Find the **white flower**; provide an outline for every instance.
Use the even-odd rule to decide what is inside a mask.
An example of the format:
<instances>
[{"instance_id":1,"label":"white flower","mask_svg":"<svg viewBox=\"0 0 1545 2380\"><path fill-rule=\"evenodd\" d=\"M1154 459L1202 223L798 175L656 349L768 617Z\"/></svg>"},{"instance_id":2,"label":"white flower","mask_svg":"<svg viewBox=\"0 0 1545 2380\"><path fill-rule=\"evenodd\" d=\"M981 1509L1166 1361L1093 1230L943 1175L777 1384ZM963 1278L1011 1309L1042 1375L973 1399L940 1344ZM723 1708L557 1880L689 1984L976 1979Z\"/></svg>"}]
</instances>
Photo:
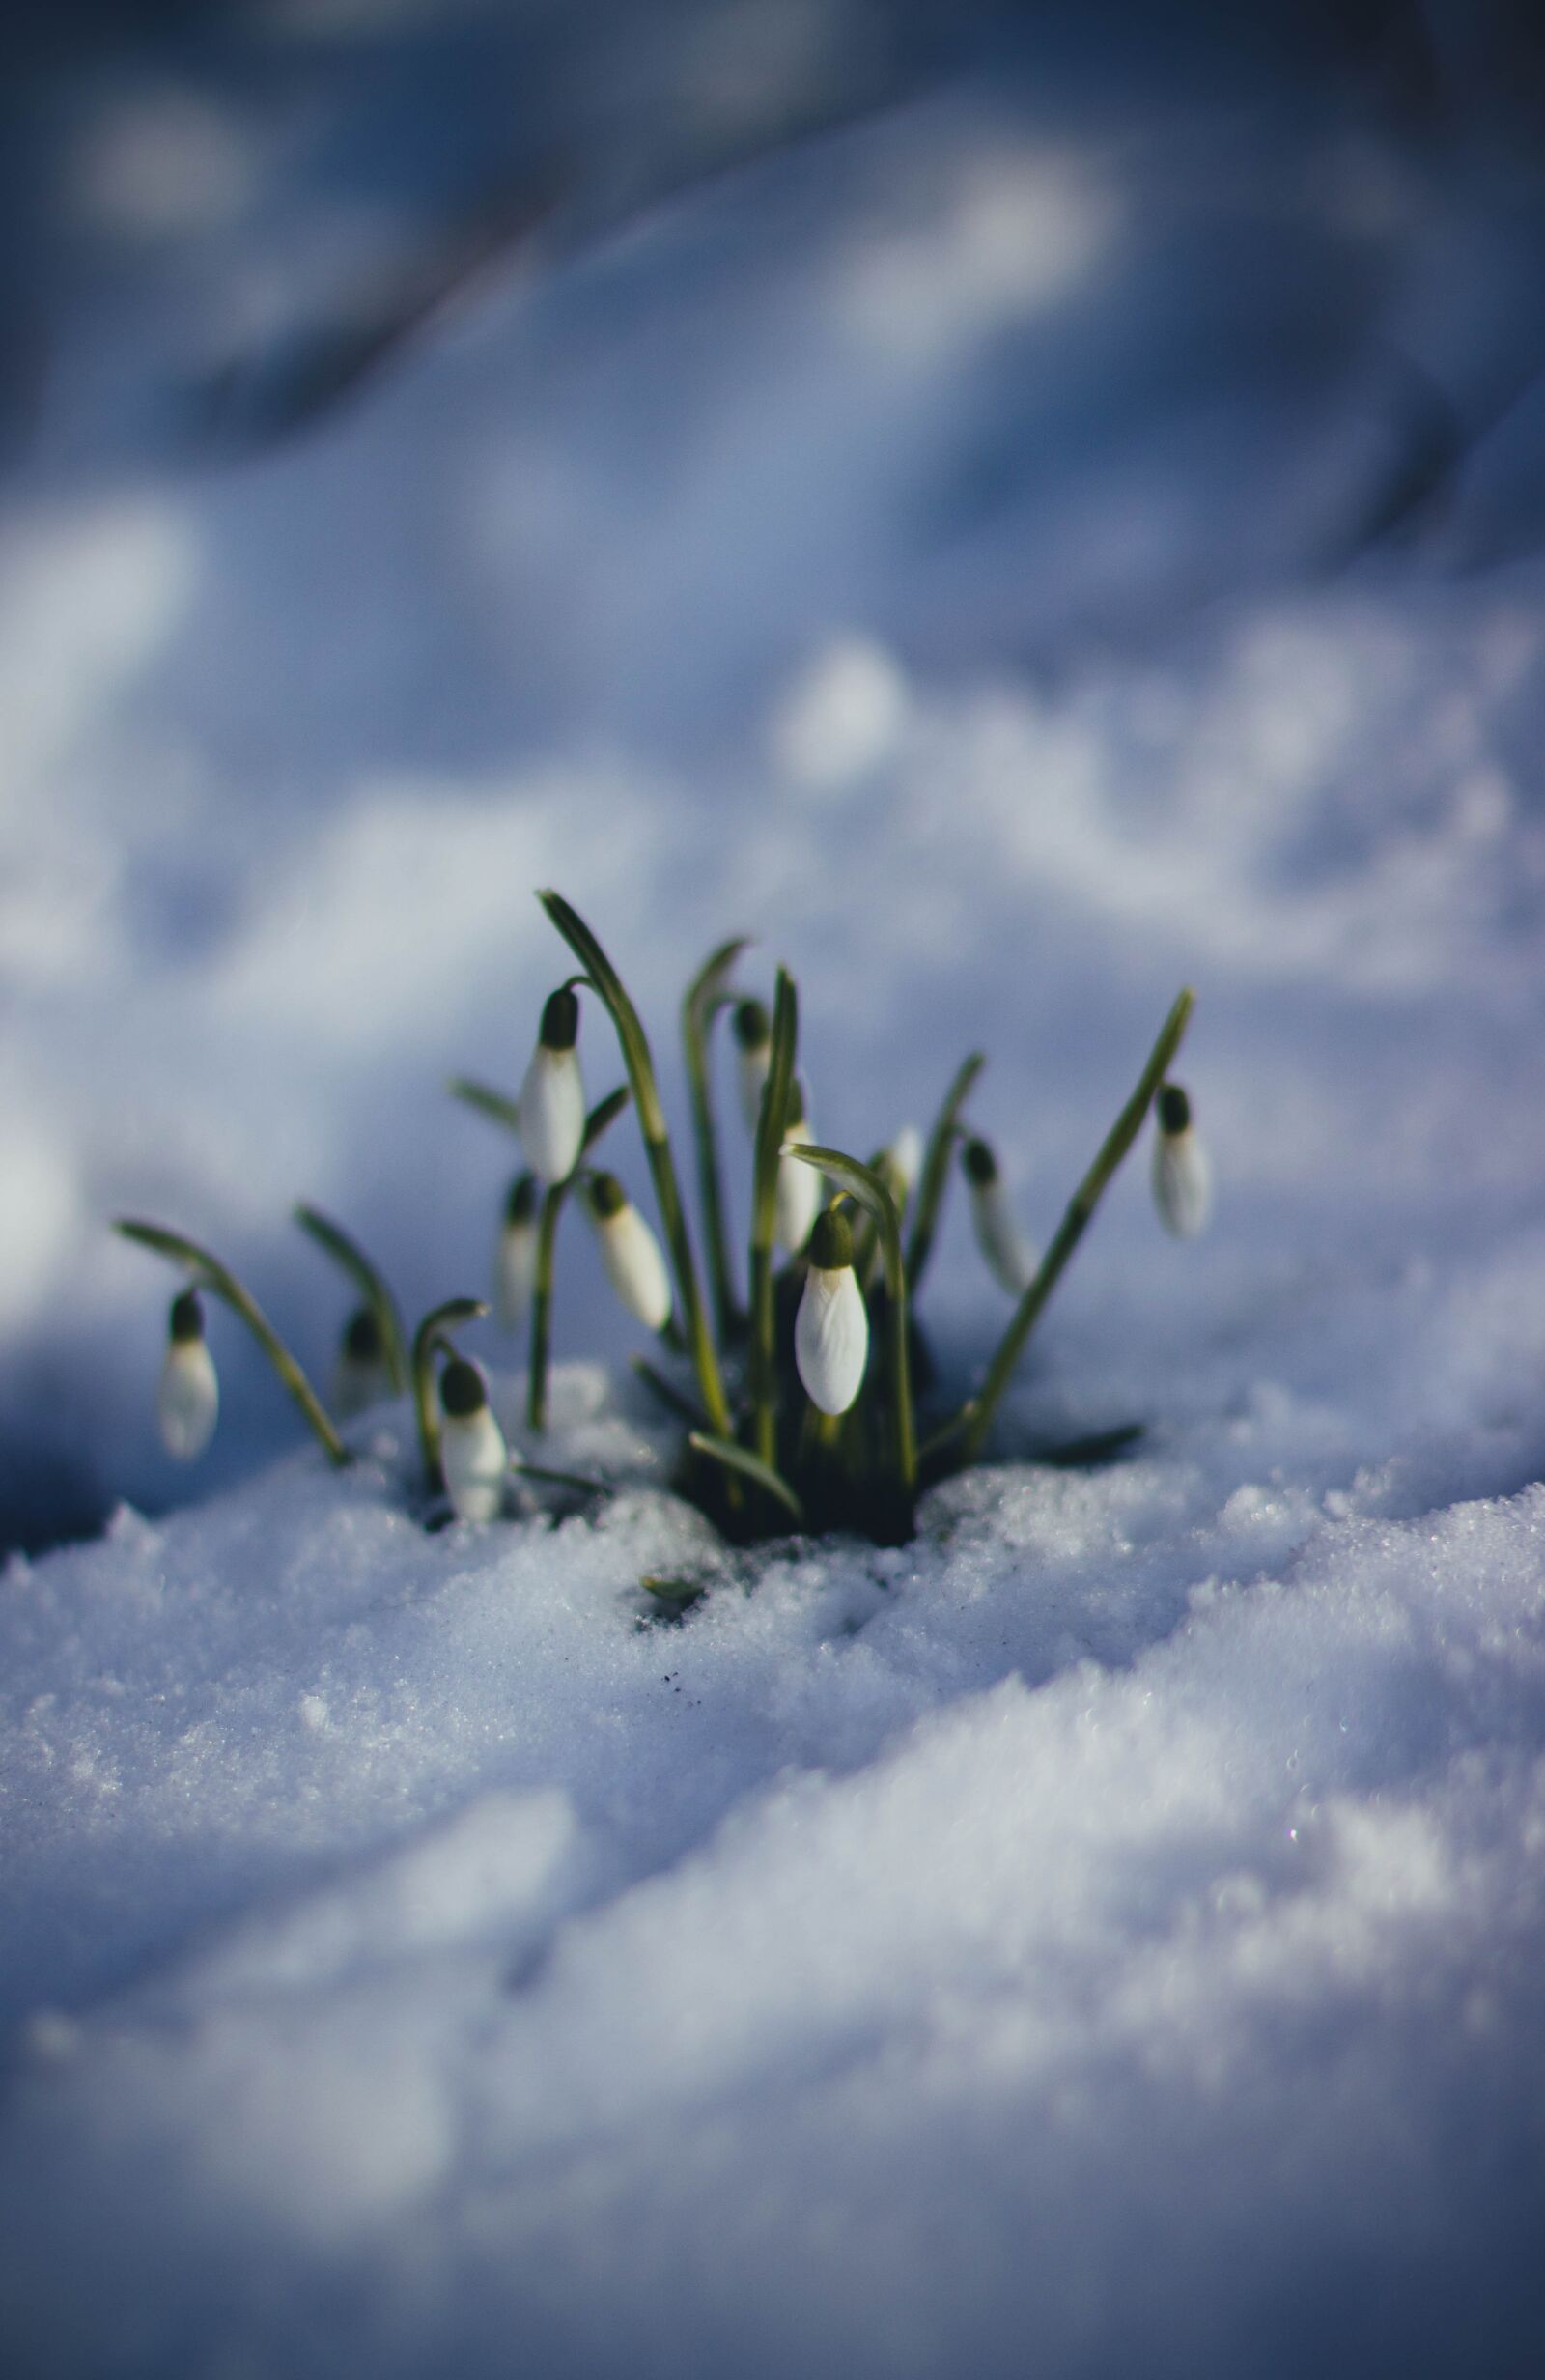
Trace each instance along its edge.
<instances>
[{"instance_id":1,"label":"white flower","mask_svg":"<svg viewBox=\"0 0 1545 2380\"><path fill-rule=\"evenodd\" d=\"M759 1126L762 1094L771 1065L772 1027L768 1011L762 1002L750 997L738 1002L733 1016L733 1029L739 1051L739 1077L741 1100L747 1129L754 1138Z\"/></svg>"},{"instance_id":2,"label":"white flower","mask_svg":"<svg viewBox=\"0 0 1545 2380\"><path fill-rule=\"evenodd\" d=\"M791 1255L801 1254L821 1208L824 1179L818 1170L796 1157L780 1154L775 1185L774 1235L777 1243ZM782 1147L810 1145L813 1137L809 1129L801 1086L794 1085L793 1113L785 1130Z\"/></svg>"},{"instance_id":3,"label":"white flower","mask_svg":"<svg viewBox=\"0 0 1545 2380\"><path fill-rule=\"evenodd\" d=\"M1017 1221L1002 1182L994 1151L984 1140L973 1139L967 1141L961 1156L969 1190L972 1226L977 1244L991 1272L1009 1295L1021 1298L1036 1274L1037 1258Z\"/></svg>"},{"instance_id":4,"label":"white flower","mask_svg":"<svg viewBox=\"0 0 1545 2380\"><path fill-rule=\"evenodd\" d=\"M1196 1135L1188 1095L1178 1085L1165 1084L1159 1093L1157 1103L1158 1133L1153 1153L1152 1185L1156 1207L1166 1228L1178 1238L1197 1236L1208 1220L1212 1203L1212 1173L1207 1151Z\"/></svg>"},{"instance_id":5,"label":"white flower","mask_svg":"<svg viewBox=\"0 0 1545 2380\"><path fill-rule=\"evenodd\" d=\"M457 1357L445 1365L438 1383L441 1408L440 1459L448 1497L458 1519L481 1523L494 1520L501 1511L509 1457L505 1440L489 1405L483 1377L477 1367Z\"/></svg>"},{"instance_id":6,"label":"white flower","mask_svg":"<svg viewBox=\"0 0 1545 2380\"><path fill-rule=\"evenodd\" d=\"M820 1215L810 1235L810 1263L795 1324L795 1353L801 1379L812 1402L824 1413L839 1416L853 1404L862 1381L868 1353L868 1318L853 1263L853 1234L846 1217L828 1209Z\"/></svg>"},{"instance_id":7,"label":"white flower","mask_svg":"<svg viewBox=\"0 0 1545 2380\"><path fill-rule=\"evenodd\" d=\"M516 1178L509 1193L495 1256L494 1278L494 1304L499 1326L511 1332L520 1328L529 1309L535 1286L538 1232L537 1221L537 1186L534 1176L526 1172Z\"/></svg>"},{"instance_id":8,"label":"white flower","mask_svg":"<svg viewBox=\"0 0 1545 2380\"><path fill-rule=\"evenodd\" d=\"M529 1165L546 1184L566 1180L577 1163L582 1147L586 1117L584 1091L576 1050L578 1026L578 1000L573 989L555 990L545 1006L539 1040L527 1069L519 1100L520 1140Z\"/></svg>"},{"instance_id":9,"label":"white flower","mask_svg":"<svg viewBox=\"0 0 1545 2380\"><path fill-rule=\"evenodd\" d=\"M615 1293L628 1310L651 1330L660 1331L670 1321L673 1292L659 1241L613 1175L602 1173L589 1185L587 1201L604 1267Z\"/></svg>"},{"instance_id":10,"label":"white flower","mask_svg":"<svg viewBox=\"0 0 1545 2380\"><path fill-rule=\"evenodd\" d=\"M909 1123L898 1132L885 1152L887 1169L899 1190L898 1207L904 1207L917 1182L924 1153L922 1137L917 1127Z\"/></svg>"},{"instance_id":11,"label":"white flower","mask_svg":"<svg viewBox=\"0 0 1545 2380\"><path fill-rule=\"evenodd\" d=\"M333 1403L338 1420L351 1419L392 1395L392 1383L376 1317L367 1305L354 1312L346 1328L333 1381Z\"/></svg>"},{"instance_id":12,"label":"white flower","mask_svg":"<svg viewBox=\"0 0 1545 2380\"><path fill-rule=\"evenodd\" d=\"M218 1410L218 1380L204 1337L202 1305L196 1291L190 1289L180 1294L171 1307L168 1345L158 1386L157 1414L160 1435L168 1453L178 1459L193 1459L205 1451L215 1427Z\"/></svg>"}]
</instances>

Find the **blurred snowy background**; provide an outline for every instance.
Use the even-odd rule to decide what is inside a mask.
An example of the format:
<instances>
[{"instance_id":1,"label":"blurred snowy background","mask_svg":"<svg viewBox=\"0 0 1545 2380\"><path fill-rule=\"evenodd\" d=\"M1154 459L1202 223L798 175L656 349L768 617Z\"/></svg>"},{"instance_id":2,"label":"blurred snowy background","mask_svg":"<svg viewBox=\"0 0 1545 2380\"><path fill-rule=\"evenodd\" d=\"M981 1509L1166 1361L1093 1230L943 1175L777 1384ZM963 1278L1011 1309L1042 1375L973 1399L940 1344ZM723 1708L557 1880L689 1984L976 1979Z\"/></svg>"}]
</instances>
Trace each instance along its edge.
<instances>
[{"instance_id":1,"label":"blurred snowy background","mask_svg":"<svg viewBox=\"0 0 1545 2380\"><path fill-rule=\"evenodd\" d=\"M0 1944L0 2340L12 2371L127 2375L1519 2375L1545 2367L1545 1190L1540 1016L1545 850L1545 27L1528 0L1099 0L1020 7L870 0L194 0L11 10L0 87L0 1539L38 1546L111 1519L106 1539L6 1569L0 1840L14 1920ZM226 1412L207 1461L174 1475L152 1426L170 1275L106 1227L140 1211L217 1246L324 1373L347 1300L287 1213L313 1198L382 1259L408 1308L483 1285L513 1148L443 1093L453 1071L516 1084L562 953L530 894L556 883L592 921L641 1001L670 1083L680 984L721 935L755 933L746 984L796 968L817 1128L860 1153L931 1109L967 1048L992 1054L972 1110L1043 1239L1184 979L1200 994L1184 1067L1221 1182L1216 1230L1185 1251L1162 1240L1132 1161L1038 1339L1003 1445L1142 1417L1135 1459L1089 1477L1012 1462L946 1490L910 1549L783 1547L741 1566L648 1492L565 1523L423 1535L378 1462L323 1476L272 1380L215 1316ZM954 1208L928 1300L943 1354L969 1371L1003 1318ZM649 1453L602 1374L568 1367L560 1454ZM630 1348L575 1232L556 1316L559 1357ZM681 1629L639 1628L643 1570L704 1565L716 1588ZM597 1095L619 1077L592 1017L581 1049ZM483 1333L509 1413L521 1351Z\"/></svg>"},{"instance_id":2,"label":"blurred snowy background","mask_svg":"<svg viewBox=\"0 0 1545 2380\"><path fill-rule=\"evenodd\" d=\"M1531 996L1540 879L1538 529L1545 520L1541 91L1534 13L1492 4L879 6L872 0L654 0L647 6L253 0L247 6L14 10L1 150L10 185L0 530L0 1397L7 1533L31 1543L188 1491L154 1451L147 1402L167 1282L104 1232L112 1212L147 1211L217 1243L324 1366L340 1317L285 1214L304 1195L349 1220L415 1303L481 1284L509 1152L439 1093L453 1069L517 1081L540 999L562 965L529 888L557 881L607 937L668 1044L676 984L720 933L750 930L804 975L819 1120L863 1147L927 1108L963 1047L992 1050L995 1123L1038 1231L1177 979L1200 979L1207 1097L1238 1196L1284 1260L1348 1232L1376 1176L1385 1232L1473 1222L1482 1186L1522 1197L1517 1136L1532 1155L1531 1038L1497 1058L1492 1010ZM235 1348L215 1482L290 1443L291 1416ZM598 1293L573 1286L559 1351L620 1344ZM1322 1078L1360 1069L1355 1114ZM979 1294L957 1262L943 1297Z\"/></svg>"}]
</instances>

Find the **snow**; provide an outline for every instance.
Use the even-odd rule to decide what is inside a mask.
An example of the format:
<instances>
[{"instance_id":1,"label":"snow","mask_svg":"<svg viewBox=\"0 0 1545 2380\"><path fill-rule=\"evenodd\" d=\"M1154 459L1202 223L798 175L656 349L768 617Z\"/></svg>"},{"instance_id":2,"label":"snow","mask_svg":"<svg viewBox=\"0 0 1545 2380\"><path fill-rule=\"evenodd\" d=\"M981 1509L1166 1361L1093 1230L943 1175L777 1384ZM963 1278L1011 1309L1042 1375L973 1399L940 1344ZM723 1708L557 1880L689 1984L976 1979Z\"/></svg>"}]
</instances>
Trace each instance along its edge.
<instances>
[{"instance_id":1,"label":"snow","mask_svg":"<svg viewBox=\"0 0 1545 2380\"><path fill-rule=\"evenodd\" d=\"M1507 545L1538 497L1530 403L1500 418L1425 533L1328 575L1322 561L1380 474L1379 336L1479 388L1534 298L1532 168L1457 138L1440 160L1306 79L1263 100L1258 61L1188 84L1130 36L1110 51L1047 42L1044 88L953 79L482 291L305 437L188 468L145 430L191 366L187 309L260 296L309 224L316 270L366 236L368 208L328 182L318 116L244 113L188 72L82 86L60 219L124 255L69 282L36 439L7 482L0 558L0 1397L11 1558L1 1582L0 2342L25 2374L744 2375L1516 2373L1545 2340L1545 1114L1537 1097L1545 631L1540 562ZM335 1474L220 1310L221 1429L192 1473L158 1451L153 1405L172 1274L105 1228L136 1211L203 1236L239 1268L323 1381L351 1300L285 1216L305 1196L358 1232L412 1313L487 1284L516 1146L444 1094L453 1072L517 1087L566 954L530 895L549 883L576 903L635 993L682 1131L674 1006L707 949L746 931L745 989L792 966L821 1135L861 1155L929 1116L965 1052L991 1054L971 1101L1028 1236L1043 1245L1184 980L1199 994L1182 1065L1219 1193L1208 1232L1182 1248L1162 1232L1136 1148L1039 1332L986 1467L933 1491L913 1544L725 1546L671 1488L674 1435L625 1363L645 1339L613 1305L577 1215L561 1241L551 1431L526 1432L519 1344L467 1330L516 1454L608 1483L604 1496L521 1485L500 1525L421 1527L405 1405L351 1424L360 1461ZM738 12L755 51L697 28L692 103L728 124L824 53L819 12ZM956 1183L922 1311L947 1385L969 1381L1004 1318ZM280 45L408 37L421 13L266 12ZM1133 1420L1145 1434L1103 1470L1052 1469L1034 1449ZM593 1006L579 1046L592 1099L622 1075ZM209 218L195 269L165 267L186 187ZM745 1148L724 1044L718 1089L744 1223ZM630 1119L604 1157L653 1214ZM646 1579L705 1590L676 1620Z\"/></svg>"}]
</instances>

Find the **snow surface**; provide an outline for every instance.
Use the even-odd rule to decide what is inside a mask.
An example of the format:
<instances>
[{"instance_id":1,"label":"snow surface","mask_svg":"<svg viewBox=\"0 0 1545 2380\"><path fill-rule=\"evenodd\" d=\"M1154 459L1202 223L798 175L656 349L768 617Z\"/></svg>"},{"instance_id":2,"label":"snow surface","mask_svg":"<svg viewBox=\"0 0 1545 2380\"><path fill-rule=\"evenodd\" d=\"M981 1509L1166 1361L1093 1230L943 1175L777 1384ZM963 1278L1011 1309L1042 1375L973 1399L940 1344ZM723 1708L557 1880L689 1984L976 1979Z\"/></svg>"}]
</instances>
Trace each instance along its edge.
<instances>
[{"instance_id":1,"label":"snow surface","mask_svg":"<svg viewBox=\"0 0 1545 2380\"><path fill-rule=\"evenodd\" d=\"M1483 442L1423 542L1323 572L1387 458L1383 341L1475 388L1537 297L1538 185L1522 155L1421 154L1319 90L1174 76L1142 57L1053 57L1053 96L955 82L674 206L536 280L495 288L306 439L191 473L126 459L100 433L177 358L176 272L68 335L0 544L0 1379L12 1532L45 1540L118 1499L104 1536L5 1570L0 2328L8 2369L40 2374L1064 2374L1526 2373L1545 2363L1545 1109L1538 1097L1545 571L1497 557L1542 484L1526 405ZM518 1084L543 999L568 966L530 892L552 882L602 933L651 1023L680 1124L671 1021L684 978L725 933L755 932L746 986L795 968L820 1133L862 1153L930 1112L966 1049L992 1055L971 1104L1042 1243L1183 980L1200 996L1182 1068L1219 1179L1216 1223L1194 1248L1163 1236L1136 1151L1057 1297L986 1468L935 1493L913 1545L722 1548L668 1489L670 1440L626 1374L631 1346L576 1220L560 1283L555 1427L538 1449L520 1431L520 1350L477 1329L514 1442L618 1492L427 1536L411 1515L406 1414L356 1424L363 1461L335 1476L220 1314L221 1432L191 1483L156 1451L152 1405L171 1274L105 1230L125 1210L191 1230L235 1262L323 1377L349 1300L284 1218L306 1196L357 1230L414 1310L485 1284L514 1148L442 1093L453 1071ZM143 247L169 236L167 155L260 264L277 155L194 90L95 94L80 125L78 203ZM1003 1316L954 1199L925 1309L948 1377L967 1380ZM1026 1461L1034 1445L1134 1418L1149 1426L1133 1458L1086 1475ZM679 1626L661 1623L641 1579L684 1573L710 1590ZM621 1077L593 1014L580 1040L593 1097ZM642 1201L646 1175L627 1121L607 1155Z\"/></svg>"}]
</instances>

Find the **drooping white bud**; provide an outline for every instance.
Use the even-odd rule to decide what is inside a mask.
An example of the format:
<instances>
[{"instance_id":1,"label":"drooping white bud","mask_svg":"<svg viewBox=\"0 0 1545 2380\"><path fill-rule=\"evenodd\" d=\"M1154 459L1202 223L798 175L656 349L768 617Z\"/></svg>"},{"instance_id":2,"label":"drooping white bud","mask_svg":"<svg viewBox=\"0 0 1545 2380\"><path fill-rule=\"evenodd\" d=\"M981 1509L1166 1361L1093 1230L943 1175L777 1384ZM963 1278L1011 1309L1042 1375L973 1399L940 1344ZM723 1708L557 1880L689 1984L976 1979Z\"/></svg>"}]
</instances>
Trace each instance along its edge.
<instances>
[{"instance_id":1,"label":"drooping white bud","mask_svg":"<svg viewBox=\"0 0 1545 2380\"><path fill-rule=\"evenodd\" d=\"M672 1295L668 1273L658 1239L613 1175L600 1173L589 1185L587 1204L596 1231L604 1265L615 1293L628 1310L651 1330L660 1331L670 1321Z\"/></svg>"},{"instance_id":2,"label":"drooping white bud","mask_svg":"<svg viewBox=\"0 0 1545 2380\"><path fill-rule=\"evenodd\" d=\"M985 1141L975 1137L966 1143L961 1156L969 1190L972 1228L982 1256L992 1273L1008 1294L1019 1299L1028 1287L1037 1270L1037 1255L1023 1232L1009 1202L993 1149Z\"/></svg>"},{"instance_id":3,"label":"drooping white bud","mask_svg":"<svg viewBox=\"0 0 1545 2380\"><path fill-rule=\"evenodd\" d=\"M336 1418L348 1421L392 1395L392 1383L376 1317L369 1307L361 1307L351 1317L344 1333L333 1382L333 1404Z\"/></svg>"},{"instance_id":4,"label":"drooping white bud","mask_svg":"<svg viewBox=\"0 0 1545 2380\"><path fill-rule=\"evenodd\" d=\"M760 1001L749 997L737 1003L733 1016L733 1031L738 1047L740 1094L746 1126L753 1138L758 1130L762 1096L771 1064L772 1049L772 1025L768 1010Z\"/></svg>"},{"instance_id":5,"label":"drooping white bud","mask_svg":"<svg viewBox=\"0 0 1545 2380\"><path fill-rule=\"evenodd\" d=\"M582 1147L586 1117L584 1091L576 1054L578 1001L574 991L563 987L548 998L545 1007L539 1040L527 1068L519 1100L520 1135L528 1163L543 1182L549 1184L568 1179L577 1162Z\"/></svg>"},{"instance_id":6,"label":"drooping white bud","mask_svg":"<svg viewBox=\"0 0 1545 2380\"><path fill-rule=\"evenodd\" d=\"M855 1269L852 1229L845 1216L828 1209L820 1215L810 1235L809 1267L795 1324L795 1356L801 1379L811 1402L824 1413L839 1416L853 1404L862 1382L868 1352L868 1318Z\"/></svg>"},{"instance_id":7,"label":"drooping white bud","mask_svg":"<svg viewBox=\"0 0 1545 2380\"><path fill-rule=\"evenodd\" d=\"M1212 1203L1212 1171L1207 1152L1196 1134L1188 1094L1177 1085L1164 1084L1156 1101L1158 1129L1153 1157L1152 1182L1155 1204L1164 1226L1176 1237L1189 1238L1199 1234L1208 1220Z\"/></svg>"},{"instance_id":8,"label":"drooping white bud","mask_svg":"<svg viewBox=\"0 0 1545 2380\"><path fill-rule=\"evenodd\" d=\"M502 1328L513 1331L520 1327L528 1312L535 1286L538 1233L537 1217L538 1198L535 1176L528 1173L519 1176L510 1188L495 1256L494 1276L494 1302L497 1320Z\"/></svg>"},{"instance_id":9,"label":"drooping white bud","mask_svg":"<svg viewBox=\"0 0 1545 2380\"><path fill-rule=\"evenodd\" d=\"M207 1448L215 1427L218 1411L218 1380L204 1337L202 1305L196 1291L190 1289L181 1293L171 1306L168 1344L158 1386L157 1414L160 1435L168 1453L178 1459L192 1460Z\"/></svg>"},{"instance_id":10,"label":"drooping white bud","mask_svg":"<svg viewBox=\"0 0 1545 2380\"><path fill-rule=\"evenodd\" d=\"M796 1157L780 1154L775 1186L774 1235L777 1243L792 1256L801 1254L822 1206L823 1177L817 1169ZM808 1125L802 1088L797 1082L793 1091L792 1113L783 1137L783 1147L811 1144L813 1137Z\"/></svg>"},{"instance_id":11,"label":"drooping white bud","mask_svg":"<svg viewBox=\"0 0 1545 2380\"><path fill-rule=\"evenodd\" d=\"M897 1204L904 1206L915 1186L921 1168L924 1150L921 1133L915 1125L908 1123L896 1134L886 1152L888 1167L902 1192Z\"/></svg>"},{"instance_id":12,"label":"drooping white bud","mask_svg":"<svg viewBox=\"0 0 1545 2380\"><path fill-rule=\"evenodd\" d=\"M440 1459L448 1497L458 1519L480 1523L493 1520L501 1514L509 1457L504 1437L490 1407L483 1376L476 1366L458 1358L447 1363L439 1378L439 1397L441 1408Z\"/></svg>"}]
</instances>

